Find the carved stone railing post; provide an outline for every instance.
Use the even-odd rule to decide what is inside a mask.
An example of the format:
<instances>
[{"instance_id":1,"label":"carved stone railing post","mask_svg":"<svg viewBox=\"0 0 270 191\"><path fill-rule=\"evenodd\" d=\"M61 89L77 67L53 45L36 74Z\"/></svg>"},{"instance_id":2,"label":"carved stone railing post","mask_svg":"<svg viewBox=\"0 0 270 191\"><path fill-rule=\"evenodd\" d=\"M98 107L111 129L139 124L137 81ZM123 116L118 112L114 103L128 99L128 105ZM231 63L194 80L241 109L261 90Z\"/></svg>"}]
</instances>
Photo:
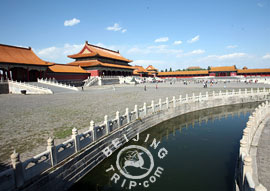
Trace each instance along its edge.
<instances>
[{"instance_id":1,"label":"carved stone railing post","mask_svg":"<svg viewBox=\"0 0 270 191\"><path fill-rule=\"evenodd\" d=\"M80 142L78 134L78 130L75 128L73 128L72 131L72 138L74 141L75 152L78 152L80 149Z\"/></svg>"},{"instance_id":2,"label":"carved stone railing post","mask_svg":"<svg viewBox=\"0 0 270 191\"><path fill-rule=\"evenodd\" d=\"M243 172L244 170L243 175L243 184L244 186L245 177L247 172L250 172L248 173L252 174L252 158L250 156L246 156L244 159L244 167Z\"/></svg>"},{"instance_id":3,"label":"carved stone railing post","mask_svg":"<svg viewBox=\"0 0 270 191\"><path fill-rule=\"evenodd\" d=\"M182 100L182 95L179 95L179 104L181 104Z\"/></svg>"},{"instance_id":4,"label":"carved stone railing post","mask_svg":"<svg viewBox=\"0 0 270 191\"><path fill-rule=\"evenodd\" d=\"M118 110L116 113L116 118L118 126L119 127L121 127L122 123L121 125L120 112Z\"/></svg>"},{"instance_id":5,"label":"carved stone railing post","mask_svg":"<svg viewBox=\"0 0 270 191\"><path fill-rule=\"evenodd\" d=\"M160 97L159 102L159 107L161 111L162 109L162 101Z\"/></svg>"},{"instance_id":6,"label":"carved stone railing post","mask_svg":"<svg viewBox=\"0 0 270 191\"><path fill-rule=\"evenodd\" d=\"M241 95L241 89L239 89L239 95Z\"/></svg>"},{"instance_id":7,"label":"carved stone railing post","mask_svg":"<svg viewBox=\"0 0 270 191\"><path fill-rule=\"evenodd\" d=\"M199 96L199 102L203 101L202 100L202 93L200 91Z\"/></svg>"},{"instance_id":8,"label":"carved stone railing post","mask_svg":"<svg viewBox=\"0 0 270 191\"><path fill-rule=\"evenodd\" d=\"M192 93L192 101L195 102L195 93Z\"/></svg>"},{"instance_id":9,"label":"carved stone railing post","mask_svg":"<svg viewBox=\"0 0 270 191\"><path fill-rule=\"evenodd\" d=\"M134 108L136 119L140 118L139 117L139 114L138 107L136 104Z\"/></svg>"},{"instance_id":10,"label":"carved stone railing post","mask_svg":"<svg viewBox=\"0 0 270 191\"><path fill-rule=\"evenodd\" d=\"M245 87L245 95L247 95L247 89Z\"/></svg>"},{"instance_id":11,"label":"carved stone railing post","mask_svg":"<svg viewBox=\"0 0 270 191\"><path fill-rule=\"evenodd\" d=\"M244 152L246 155L247 151L247 144L246 140L242 139L240 141L240 150L239 154L242 155Z\"/></svg>"},{"instance_id":12,"label":"carved stone railing post","mask_svg":"<svg viewBox=\"0 0 270 191\"><path fill-rule=\"evenodd\" d=\"M213 97L215 97L215 91L213 91L212 96Z\"/></svg>"},{"instance_id":13,"label":"carved stone railing post","mask_svg":"<svg viewBox=\"0 0 270 191\"><path fill-rule=\"evenodd\" d=\"M222 91L220 89L219 93L219 97L222 97Z\"/></svg>"},{"instance_id":14,"label":"carved stone railing post","mask_svg":"<svg viewBox=\"0 0 270 191\"><path fill-rule=\"evenodd\" d=\"M13 170L14 170L15 182L16 187L18 188L24 185L24 173L21 161L20 162L20 157L19 153L16 153L15 149L11 156L11 162Z\"/></svg>"},{"instance_id":15,"label":"carved stone railing post","mask_svg":"<svg viewBox=\"0 0 270 191\"><path fill-rule=\"evenodd\" d=\"M110 124L108 118L108 116L106 115L104 117L104 121L106 134L107 136L110 132Z\"/></svg>"},{"instance_id":16,"label":"carved stone railing post","mask_svg":"<svg viewBox=\"0 0 270 191\"><path fill-rule=\"evenodd\" d=\"M127 123L130 123L131 119L131 114L130 116L129 108L126 108L126 113L127 119Z\"/></svg>"},{"instance_id":17,"label":"carved stone railing post","mask_svg":"<svg viewBox=\"0 0 270 191\"><path fill-rule=\"evenodd\" d=\"M226 90L226 97L229 95L228 90Z\"/></svg>"},{"instance_id":18,"label":"carved stone railing post","mask_svg":"<svg viewBox=\"0 0 270 191\"><path fill-rule=\"evenodd\" d=\"M252 95L253 93L253 89L252 87L250 91L251 93Z\"/></svg>"},{"instance_id":19,"label":"carved stone railing post","mask_svg":"<svg viewBox=\"0 0 270 191\"><path fill-rule=\"evenodd\" d=\"M153 114L155 111L155 106L154 101L153 99L151 103L152 110Z\"/></svg>"},{"instance_id":20,"label":"carved stone railing post","mask_svg":"<svg viewBox=\"0 0 270 191\"><path fill-rule=\"evenodd\" d=\"M148 115L147 114L147 106L145 102L144 103L143 108L144 116Z\"/></svg>"},{"instance_id":21,"label":"carved stone railing post","mask_svg":"<svg viewBox=\"0 0 270 191\"><path fill-rule=\"evenodd\" d=\"M166 99L166 109L169 109L169 100L167 96Z\"/></svg>"},{"instance_id":22,"label":"carved stone railing post","mask_svg":"<svg viewBox=\"0 0 270 191\"><path fill-rule=\"evenodd\" d=\"M56 165L57 163L57 154L56 149L54 143L54 138L53 140L50 136L49 139L47 141L47 151L51 152L50 153L50 158L52 167Z\"/></svg>"},{"instance_id":23,"label":"carved stone railing post","mask_svg":"<svg viewBox=\"0 0 270 191\"><path fill-rule=\"evenodd\" d=\"M257 89L257 93L261 92L260 91L259 86Z\"/></svg>"},{"instance_id":24,"label":"carved stone railing post","mask_svg":"<svg viewBox=\"0 0 270 191\"><path fill-rule=\"evenodd\" d=\"M232 93L232 95L235 95L235 90L233 88Z\"/></svg>"},{"instance_id":25,"label":"carved stone railing post","mask_svg":"<svg viewBox=\"0 0 270 191\"><path fill-rule=\"evenodd\" d=\"M175 109L176 105L176 99L174 95L173 97L173 106Z\"/></svg>"},{"instance_id":26,"label":"carved stone railing post","mask_svg":"<svg viewBox=\"0 0 270 191\"><path fill-rule=\"evenodd\" d=\"M95 124L93 120L91 120L89 130L91 131L92 139L93 142L97 140L97 136L95 128Z\"/></svg>"},{"instance_id":27,"label":"carved stone railing post","mask_svg":"<svg viewBox=\"0 0 270 191\"><path fill-rule=\"evenodd\" d=\"M245 138L248 145L250 144L250 137L249 132L250 134L250 129L249 128L245 128L243 131L243 138Z\"/></svg>"}]
</instances>

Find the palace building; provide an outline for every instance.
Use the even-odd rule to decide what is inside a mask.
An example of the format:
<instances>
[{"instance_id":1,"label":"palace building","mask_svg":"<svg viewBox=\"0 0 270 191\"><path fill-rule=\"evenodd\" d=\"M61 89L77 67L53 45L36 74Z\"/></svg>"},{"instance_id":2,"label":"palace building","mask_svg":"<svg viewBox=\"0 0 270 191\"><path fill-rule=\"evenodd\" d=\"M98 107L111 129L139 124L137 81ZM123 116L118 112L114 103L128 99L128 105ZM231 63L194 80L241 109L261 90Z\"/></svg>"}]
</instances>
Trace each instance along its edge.
<instances>
[{"instance_id":1,"label":"palace building","mask_svg":"<svg viewBox=\"0 0 270 191\"><path fill-rule=\"evenodd\" d=\"M126 59L118 52L90 44L86 41L84 46L80 52L75 54L67 56L76 60L75 61L67 64L58 64L42 60L35 54L31 48L18 47L9 45L0 44L0 79L8 80L22 81L26 82L35 81L39 78L53 78L61 82L73 82L76 84L82 84L84 80L91 76L129 76L152 77L171 78L169 77L180 78L205 77L208 76L216 77L233 76L270 76L270 68L266 69L249 69L245 67L242 69L237 69L236 66L231 66L211 67L207 70L199 67L189 67L186 71L164 72L159 72L154 66L150 65L146 68L137 65L133 66L129 64L133 60Z\"/></svg>"},{"instance_id":2,"label":"palace building","mask_svg":"<svg viewBox=\"0 0 270 191\"><path fill-rule=\"evenodd\" d=\"M29 46L29 48L19 47L7 45L0 44L0 79L7 80L7 79L16 81L29 82L37 81L38 78L53 78L59 81L63 81L67 82L74 81L82 81L87 78L88 78L89 74L88 72L77 66L70 66L63 64L57 64L49 62L44 61L35 54Z\"/></svg>"},{"instance_id":3,"label":"palace building","mask_svg":"<svg viewBox=\"0 0 270 191\"><path fill-rule=\"evenodd\" d=\"M270 68L262 69L247 69L247 66L242 69L237 69L236 66L223 66L221 67L212 67L211 66L209 70L202 70L204 69L199 70L198 71L196 67L196 70L191 70L185 71L165 72L159 72L157 76L163 78L168 78L172 77L177 78L186 78L199 77L208 76L217 77L236 76L242 76L246 77L251 76L270 76ZM190 69L192 68L187 68Z\"/></svg>"},{"instance_id":4,"label":"palace building","mask_svg":"<svg viewBox=\"0 0 270 191\"><path fill-rule=\"evenodd\" d=\"M42 60L32 51L31 47L27 48L13 46L0 44L0 78L7 79L11 79L19 81L36 81L37 78L45 77L46 73L48 67L52 65L51 63L46 62Z\"/></svg>"},{"instance_id":5,"label":"palace building","mask_svg":"<svg viewBox=\"0 0 270 191\"><path fill-rule=\"evenodd\" d=\"M154 67L151 65L149 65L146 69L148 73L148 76L151 76L156 77L158 73L158 70Z\"/></svg>"},{"instance_id":6,"label":"palace building","mask_svg":"<svg viewBox=\"0 0 270 191\"><path fill-rule=\"evenodd\" d=\"M134 68L133 74L134 76L147 77L148 77L148 71L142 66L141 66L136 65L132 67Z\"/></svg>"},{"instance_id":7,"label":"palace building","mask_svg":"<svg viewBox=\"0 0 270 191\"><path fill-rule=\"evenodd\" d=\"M91 76L131 76L133 72L134 68L130 65L128 64L133 61L128 59L127 59L120 55L119 51L115 51L111 50L105 48L90 44L86 41L84 46L80 52L76 54L70 55L67 57L75 59L75 61L70 63L68 63L68 65L73 66L79 66L91 74Z\"/></svg>"},{"instance_id":8,"label":"palace building","mask_svg":"<svg viewBox=\"0 0 270 191\"><path fill-rule=\"evenodd\" d=\"M209 76L208 70L200 70L198 71L183 71L167 72L159 72L157 76L163 78L167 78L171 77L178 78L185 78L200 77Z\"/></svg>"},{"instance_id":9,"label":"palace building","mask_svg":"<svg viewBox=\"0 0 270 191\"><path fill-rule=\"evenodd\" d=\"M223 66L221 67L211 67L209 71L209 76L219 76L217 77L224 76L235 76L237 75L237 71L236 66Z\"/></svg>"}]
</instances>

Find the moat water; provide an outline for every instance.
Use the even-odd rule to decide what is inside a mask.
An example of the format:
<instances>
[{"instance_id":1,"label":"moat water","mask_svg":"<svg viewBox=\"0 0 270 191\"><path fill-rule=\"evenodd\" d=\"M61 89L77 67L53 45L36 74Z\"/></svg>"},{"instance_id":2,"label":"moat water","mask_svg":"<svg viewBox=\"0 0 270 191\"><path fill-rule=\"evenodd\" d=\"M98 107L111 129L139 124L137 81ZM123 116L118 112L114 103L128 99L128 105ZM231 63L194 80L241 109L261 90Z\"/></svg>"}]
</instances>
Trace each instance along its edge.
<instances>
[{"instance_id":1,"label":"moat water","mask_svg":"<svg viewBox=\"0 0 270 191\"><path fill-rule=\"evenodd\" d=\"M239 142L242 136L242 132L245 125L251 112L257 107L259 103L250 103L248 104L241 104L230 106L219 107L185 114L161 123L147 130L139 135L139 141L135 141L131 140L126 144L101 163L77 183L73 185L70 190L101 191L134 190L165 191L194 191L231 191L234 187L234 174L239 148ZM130 179L123 176L116 166L117 156L121 149L131 145L139 145L149 150L153 157L154 162L154 166L149 176L139 179ZM126 168L130 174L139 174L145 170L130 166ZM150 159L146 159L148 154L144 153L144 167L150 168ZM160 142L155 150L151 145L154 138ZM113 177L116 173L119 180L115 183ZM156 169L160 166L162 169L155 175ZM160 151L161 148L165 148L169 153L164 152ZM113 164L114 170L106 172ZM158 156L159 151L163 155Z\"/></svg>"}]
</instances>

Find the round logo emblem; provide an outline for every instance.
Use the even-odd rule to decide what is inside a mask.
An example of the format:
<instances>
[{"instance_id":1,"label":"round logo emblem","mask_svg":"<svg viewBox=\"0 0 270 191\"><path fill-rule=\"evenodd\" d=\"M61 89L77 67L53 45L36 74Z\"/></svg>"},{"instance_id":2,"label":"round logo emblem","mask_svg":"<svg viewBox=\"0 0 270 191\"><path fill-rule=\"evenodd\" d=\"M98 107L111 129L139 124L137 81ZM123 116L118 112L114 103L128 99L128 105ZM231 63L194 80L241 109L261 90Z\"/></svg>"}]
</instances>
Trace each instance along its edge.
<instances>
[{"instance_id":1,"label":"round logo emblem","mask_svg":"<svg viewBox=\"0 0 270 191\"><path fill-rule=\"evenodd\" d=\"M118 152L117 158L116 165L120 173L127 178L134 179L142 179L149 175L154 167L154 162L152 154L145 148L141 146L135 145L131 145L129 146L124 148Z\"/></svg>"}]
</instances>

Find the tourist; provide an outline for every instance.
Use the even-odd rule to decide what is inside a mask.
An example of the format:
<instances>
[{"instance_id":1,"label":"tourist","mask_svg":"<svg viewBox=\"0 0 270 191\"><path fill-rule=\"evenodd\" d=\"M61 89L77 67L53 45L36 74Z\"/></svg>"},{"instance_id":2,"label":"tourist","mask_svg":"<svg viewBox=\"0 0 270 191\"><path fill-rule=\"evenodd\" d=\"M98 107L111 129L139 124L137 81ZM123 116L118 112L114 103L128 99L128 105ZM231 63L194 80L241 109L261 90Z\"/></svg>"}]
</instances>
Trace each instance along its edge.
<instances>
[{"instance_id":1,"label":"tourist","mask_svg":"<svg viewBox=\"0 0 270 191\"><path fill-rule=\"evenodd\" d=\"M146 84L144 87L144 91L146 91Z\"/></svg>"}]
</instances>

